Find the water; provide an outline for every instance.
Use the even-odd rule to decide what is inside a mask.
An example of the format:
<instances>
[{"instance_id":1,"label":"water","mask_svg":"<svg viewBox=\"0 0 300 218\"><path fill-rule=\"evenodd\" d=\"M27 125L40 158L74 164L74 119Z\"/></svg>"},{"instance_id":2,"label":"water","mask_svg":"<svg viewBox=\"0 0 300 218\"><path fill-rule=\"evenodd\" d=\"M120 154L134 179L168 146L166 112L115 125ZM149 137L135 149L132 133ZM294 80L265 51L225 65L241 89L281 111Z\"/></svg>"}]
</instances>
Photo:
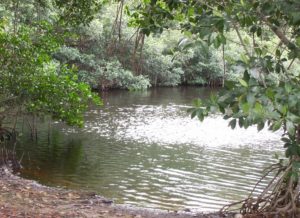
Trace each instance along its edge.
<instances>
[{"instance_id":1,"label":"water","mask_svg":"<svg viewBox=\"0 0 300 218\"><path fill-rule=\"evenodd\" d=\"M72 128L58 123L53 124L50 134L50 144L47 138L47 122L39 124L39 139L35 144L24 136L23 141L18 147L19 151L24 151L24 169L21 176L36 180L47 185L94 191L106 197L114 199L118 203L123 203L145 207L175 210L187 208L198 211L210 211L219 209L223 204L242 199L247 196L262 173L263 168L276 161L273 157L275 152L282 153L280 140L280 133L271 133L265 130L258 133L255 127L246 130L242 129L231 130L226 122L217 116L207 118L202 124L197 120L191 120L186 111L194 98L199 97L203 98L207 97L212 89L195 88L163 88L140 92L114 91L102 95L105 105L101 108L92 108L85 114L86 123L83 129Z\"/></svg>"}]
</instances>

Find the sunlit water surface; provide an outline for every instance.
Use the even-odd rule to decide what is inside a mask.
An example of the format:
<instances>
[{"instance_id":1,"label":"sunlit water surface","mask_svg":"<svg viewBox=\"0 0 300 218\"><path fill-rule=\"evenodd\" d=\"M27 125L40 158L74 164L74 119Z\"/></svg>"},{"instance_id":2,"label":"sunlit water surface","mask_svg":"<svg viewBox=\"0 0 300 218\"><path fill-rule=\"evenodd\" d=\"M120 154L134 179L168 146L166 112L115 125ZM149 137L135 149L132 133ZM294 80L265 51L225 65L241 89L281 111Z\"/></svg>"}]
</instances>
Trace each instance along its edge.
<instances>
[{"instance_id":1,"label":"sunlit water surface","mask_svg":"<svg viewBox=\"0 0 300 218\"><path fill-rule=\"evenodd\" d=\"M276 152L281 154L280 133L271 133L266 130L259 132L253 127L246 130L242 129L230 130L227 122L217 116L208 118L202 123L195 119L191 120L186 111L193 99L198 97L205 98L213 90L193 87L195 88L163 88L140 92L114 91L102 94L105 105L101 108L91 108L85 115L86 122L85 127L81 129L72 128L58 123L53 124L50 133L50 142L48 142L48 122L39 124L39 134L38 140L35 144L24 136L24 143L18 146L19 151L25 150L23 161L24 165L22 175L48 185L93 191L106 197L114 199L118 203L123 203L145 207L176 210L188 208L197 211L210 211L219 209L224 204L245 198L262 173L263 168L276 161L273 157Z\"/></svg>"}]
</instances>

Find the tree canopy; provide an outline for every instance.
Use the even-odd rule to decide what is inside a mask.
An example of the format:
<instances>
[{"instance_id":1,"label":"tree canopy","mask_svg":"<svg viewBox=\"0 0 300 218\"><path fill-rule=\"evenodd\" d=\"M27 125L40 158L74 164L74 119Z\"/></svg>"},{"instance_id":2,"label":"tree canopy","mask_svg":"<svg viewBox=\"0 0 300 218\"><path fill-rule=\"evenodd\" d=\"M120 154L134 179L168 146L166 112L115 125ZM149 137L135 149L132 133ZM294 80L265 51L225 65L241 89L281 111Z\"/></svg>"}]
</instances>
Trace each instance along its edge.
<instances>
[{"instance_id":1,"label":"tree canopy","mask_svg":"<svg viewBox=\"0 0 300 218\"><path fill-rule=\"evenodd\" d=\"M72 37L67 31L69 25L85 24L89 22L99 6L98 1L68 1L68 5L65 1L15 1L5 1L0 4L1 11L0 24L0 97L1 103L0 120L9 115L16 115L22 111L39 115L46 114L50 115L56 119L65 121L69 124L79 126L83 126L83 113L91 100L98 104L102 103L96 95L92 93L89 86L79 81L77 76L76 69L58 62L53 59L52 55L63 43L66 37Z\"/></svg>"}]
</instances>

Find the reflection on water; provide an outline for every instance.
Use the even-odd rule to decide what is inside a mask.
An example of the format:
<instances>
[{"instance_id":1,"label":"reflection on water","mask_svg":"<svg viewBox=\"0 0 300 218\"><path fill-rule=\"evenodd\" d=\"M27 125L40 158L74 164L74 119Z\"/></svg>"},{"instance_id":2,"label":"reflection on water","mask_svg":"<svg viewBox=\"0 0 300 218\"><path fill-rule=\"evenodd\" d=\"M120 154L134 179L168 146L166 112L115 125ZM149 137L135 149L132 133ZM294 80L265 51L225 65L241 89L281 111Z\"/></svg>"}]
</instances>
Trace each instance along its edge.
<instances>
[{"instance_id":1,"label":"reflection on water","mask_svg":"<svg viewBox=\"0 0 300 218\"><path fill-rule=\"evenodd\" d=\"M179 209L188 208L200 211L206 211L218 209L224 204L235 200L239 200L247 195L261 174L261 170L269 164L275 162L272 157L275 152L281 152L280 135L264 131L257 133L256 128L231 130L226 122L219 117L210 117L202 123L190 119L185 111L195 97L205 98L211 90L200 88L162 88L143 92L114 91L103 95L105 106L101 108L92 108L86 115L86 126L82 129L71 128L58 123L53 125L50 143L47 142L47 134L46 125L41 123L39 128L46 131L40 131L38 143L33 143L29 141L20 144L18 150L25 150L25 168L22 173L24 177L35 179L45 184L93 191L122 203L126 203L141 206L168 209Z\"/></svg>"}]
</instances>

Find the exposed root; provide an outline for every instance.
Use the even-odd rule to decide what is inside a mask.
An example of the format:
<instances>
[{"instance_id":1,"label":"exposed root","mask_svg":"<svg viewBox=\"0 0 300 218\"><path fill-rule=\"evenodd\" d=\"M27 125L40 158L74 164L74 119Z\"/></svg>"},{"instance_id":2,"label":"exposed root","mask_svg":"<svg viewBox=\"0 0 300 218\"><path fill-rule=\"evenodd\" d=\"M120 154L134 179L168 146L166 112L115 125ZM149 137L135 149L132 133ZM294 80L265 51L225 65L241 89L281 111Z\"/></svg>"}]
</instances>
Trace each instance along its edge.
<instances>
[{"instance_id":1,"label":"exposed root","mask_svg":"<svg viewBox=\"0 0 300 218\"><path fill-rule=\"evenodd\" d=\"M300 214L300 200L299 195L300 187L300 183L298 180L298 174L294 175L295 171L294 172L292 161L290 161L285 167L280 163L272 165L265 170L265 173L255 185L253 189L250 193L248 197L244 200L230 204L225 206L221 209L221 213L226 213L237 210L246 217L295 217ZM263 185L261 184L267 180L268 180L266 187L256 197L254 196L257 191L258 187Z\"/></svg>"},{"instance_id":2,"label":"exposed root","mask_svg":"<svg viewBox=\"0 0 300 218\"><path fill-rule=\"evenodd\" d=\"M21 167L21 165L22 157L19 161L17 158L15 150L16 149L10 150L4 147L6 146L1 146L0 149L0 167L4 167L2 166L8 167L8 168L13 170L14 172L19 170Z\"/></svg>"},{"instance_id":3,"label":"exposed root","mask_svg":"<svg viewBox=\"0 0 300 218\"><path fill-rule=\"evenodd\" d=\"M17 134L15 130L10 128L5 127L7 128L5 128L0 126L0 142L7 141L16 141Z\"/></svg>"}]
</instances>

